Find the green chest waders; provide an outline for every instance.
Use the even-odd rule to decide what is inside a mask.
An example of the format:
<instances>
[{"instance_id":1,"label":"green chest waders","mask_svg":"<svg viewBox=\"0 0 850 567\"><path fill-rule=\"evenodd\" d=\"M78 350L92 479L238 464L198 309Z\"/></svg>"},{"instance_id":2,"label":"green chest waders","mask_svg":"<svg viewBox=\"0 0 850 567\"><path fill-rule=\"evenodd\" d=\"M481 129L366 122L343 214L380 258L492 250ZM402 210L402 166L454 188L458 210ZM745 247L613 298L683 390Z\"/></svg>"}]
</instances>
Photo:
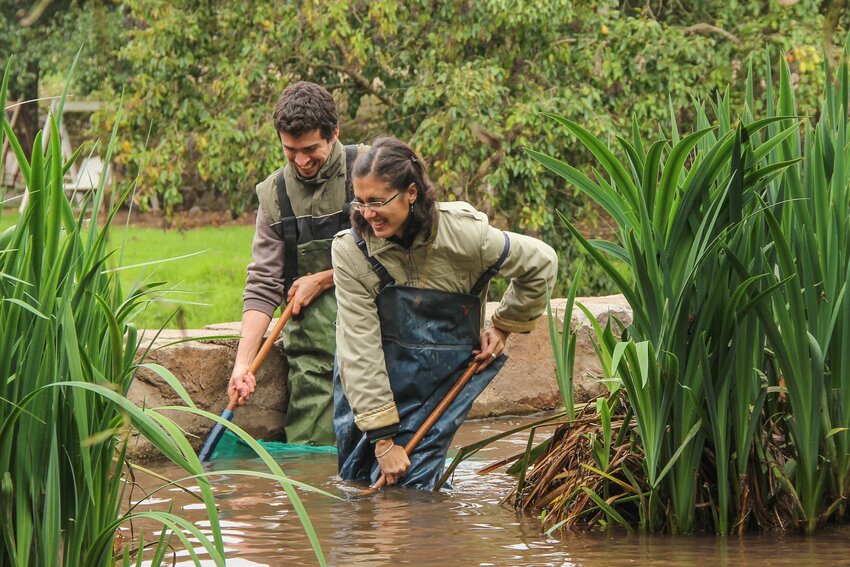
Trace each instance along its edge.
<instances>
[{"instance_id":1,"label":"green chest waders","mask_svg":"<svg viewBox=\"0 0 850 567\"><path fill-rule=\"evenodd\" d=\"M323 293L302 311L302 316L291 320L283 330L284 348L288 366L288 389L289 397L285 425L287 443L311 445L335 445L333 426L333 374L335 343L336 300L333 289ZM287 294L295 278L331 269L331 242L337 231L349 228L348 204L353 198L349 173L357 152L357 146L345 146L346 170L344 208L337 214L316 218L308 216L296 217L281 174L278 179L277 190L281 214L279 233L284 241L284 276Z\"/></svg>"},{"instance_id":2,"label":"green chest waders","mask_svg":"<svg viewBox=\"0 0 850 567\"><path fill-rule=\"evenodd\" d=\"M289 400L286 417L285 428L288 443L319 445L335 445L333 429L333 386L332 381L335 345L334 324L336 317L336 300L332 289L323 293L301 312L303 316L290 321L284 329L283 338L288 367L288 384ZM299 276L331 269L331 239L322 239L298 245Z\"/></svg>"}]
</instances>

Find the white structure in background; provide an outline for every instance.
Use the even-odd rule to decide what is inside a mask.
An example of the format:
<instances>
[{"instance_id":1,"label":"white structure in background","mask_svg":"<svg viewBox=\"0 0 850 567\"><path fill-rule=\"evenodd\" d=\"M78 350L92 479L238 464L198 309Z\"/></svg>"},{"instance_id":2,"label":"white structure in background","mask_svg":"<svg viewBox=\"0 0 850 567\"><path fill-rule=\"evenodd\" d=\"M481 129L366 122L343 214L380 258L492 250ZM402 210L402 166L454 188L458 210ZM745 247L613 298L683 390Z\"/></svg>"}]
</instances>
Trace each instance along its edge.
<instances>
[{"instance_id":1,"label":"white structure in background","mask_svg":"<svg viewBox=\"0 0 850 567\"><path fill-rule=\"evenodd\" d=\"M109 184L109 167L107 166L104 174L104 165L102 159L96 155L81 158L81 164L76 174L71 174L73 181L65 183L64 187L66 191L72 199L76 198L80 201L84 200L87 192L96 191L100 184L101 177L105 175L106 179L105 184ZM72 165L72 170L76 167Z\"/></svg>"},{"instance_id":2,"label":"white structure in background","mask_svg":"<svg viewBox=\"0 0 850 567\"><path fill-rule=\"evenodd\" d=\"M105 186L109 184L110 169L98 155L91 154L79 158L70 168L65 177L64 188L71 198L83 203L89 193L97 190L103 178ZM6 141L3 145L0 163L4 166L0 179L4 186L15 186L23 183L14 155ZM74 101L66 100L63 110L63 116L70 112L81 112L90 113L99 109L103 103L95 101ZM63 120L60 120L59 125L63 161L67 162L73 154L71 141ZM43 130L43 151L47 148L52 132L47 118ZM6 109L12 111L10 122L13 126L18 116L20 105L15 105ZM28 201L28 190L24 185L20 211L24 210ZM51 114L55 115L58 111L59 100L52 100L50 107Z\"/></svg>"}]
</instances>

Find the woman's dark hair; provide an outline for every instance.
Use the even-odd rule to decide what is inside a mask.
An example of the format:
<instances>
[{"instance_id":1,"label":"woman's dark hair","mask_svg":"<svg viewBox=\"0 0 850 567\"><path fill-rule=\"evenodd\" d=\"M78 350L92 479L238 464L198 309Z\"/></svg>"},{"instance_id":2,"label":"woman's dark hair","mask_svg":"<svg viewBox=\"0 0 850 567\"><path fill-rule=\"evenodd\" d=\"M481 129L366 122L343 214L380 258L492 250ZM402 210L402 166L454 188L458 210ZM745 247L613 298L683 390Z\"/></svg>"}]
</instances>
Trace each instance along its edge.
<instances>
[{"instance_id":1,"label":"woman's dark hair","mask_svg":"<svg viewBox=\"0 0 850 567\"><path fill-rule=\"evenodd\" d=\"M322 87L313 83L300 81L287 87L283 92L277 103L273 113L273 118L277 134L285 133L296 138L315 130L319 130L321 137L330 142L339 122L335 103L330 93Z\"/></svg>"},{"instance_id":2,"label":"woman's dark hair","mask_svg":"<svg viewBox=\"0 0 850 567\"><path fill-rule=\"evenodd\" d=\"M412 183L416 185L417 197L411 208L411 213L401 239L403 245L409 246L419 232L429 236L432 227L435 202L435 188L428 177L424 161L407 145L393 137L383 137L375 140L368 151L361 154L354 163L352 169L352 178L361 178L371 175L387 183L396 190L404 190ZM361 235L365 233L372 234L372 229L360 212L352 209L351 214L352 225Z\"/></svg>"}]
</instances>

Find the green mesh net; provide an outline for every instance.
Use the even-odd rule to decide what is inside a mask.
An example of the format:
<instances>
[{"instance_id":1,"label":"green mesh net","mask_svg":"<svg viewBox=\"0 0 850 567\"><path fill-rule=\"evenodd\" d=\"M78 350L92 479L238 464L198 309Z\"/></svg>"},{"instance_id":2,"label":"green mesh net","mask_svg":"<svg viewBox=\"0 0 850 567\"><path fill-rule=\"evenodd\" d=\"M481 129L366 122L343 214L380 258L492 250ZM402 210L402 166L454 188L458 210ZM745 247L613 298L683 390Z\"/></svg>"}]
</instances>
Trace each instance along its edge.
<instances>
[{"instance_id":1,"label":"green mesh net","mask_svg":"<svg viewBox=\"0 0 850 567\"><path fill-rule=\"evenodd\" d=\"M229 431L225 431L221 439L218 443L212 455L212 459L246 459L256 457L255 451L237 436ZM299 454L337 454L336 446L311 446L271 441L264 441L258 438L257 442L273 456L289 456Z\"/></svg>"}]
</instances>

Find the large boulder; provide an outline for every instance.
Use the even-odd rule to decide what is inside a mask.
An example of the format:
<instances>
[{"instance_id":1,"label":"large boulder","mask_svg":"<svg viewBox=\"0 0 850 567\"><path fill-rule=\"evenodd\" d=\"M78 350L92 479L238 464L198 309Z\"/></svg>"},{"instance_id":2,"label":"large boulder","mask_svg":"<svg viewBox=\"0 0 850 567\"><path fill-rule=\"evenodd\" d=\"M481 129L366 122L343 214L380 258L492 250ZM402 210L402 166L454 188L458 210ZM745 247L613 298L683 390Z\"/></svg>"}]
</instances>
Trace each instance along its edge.
<instances>
[{"instance_id":1,"label":"large boulder","mask_svg":"<svg viewBox=\"0 0 850 567\"><path fill-rule=\"evenodd\" d=\"M476 418L509 415L522 415L543 411L563 408L564 404L555 377L555 368L547 315L540 316L535 330L526 334L513 334L509 337L506 352L509 358L503 369L473 404L469 417ZM579 402L586 401L603 392L605 388L596 378L601 375L601 367L596 356L593 341L595 336L588 319L582 311L576 307L572 312L571 327L578 330L575 366L574 398ZM603 329L609 317L613 316L626 326L631 322L631 309L621 294L612 296L577 298L593 315ZM560 340L560 332L563 328L566 303L566 299L552 299L552 314L556 317ZM488 303L488 316L496 307L497 303Z\"/></svg>"},{"instance_id":2,"label":"large boulder","mask_svg":"<svg viewBox=\"0 0 850 567\"><path fill-rule=\"evenodd\" d=\"M147 340L142 343L142 350L150 348L144 362L148 364L158 364L169 370L181 383L198 408L220 415L228 402L226 389L234 362L238 343L239 323L210 326L202 330L162 332L155 340ZM279 340L257 372L258 387L250 402L236 411L233 422L259 438L273 439L282 437L287 397L286 378L287 366ZM174 390L152 369L141 368L128 395L137 405L148 407L184 405ZM173 419L189 434L194 446L199 447L212 425L211 420L187 412L171 411L166 414ZM131 449L136 456L143 458L149 455L152 449L145 439L139 439L137 444L131 442Z\"/></svg>"},{"instance_id":3,"label":"large boulder","mask_svg":"<svg viewBox=\"0 0 850 567\"><path fill-rule=\"evenodd\" d=\"M144 363L161 365L175 375L198 407L219 415L228 402L226 390L238 343L239 323L225 323L194 331L167 331L152 339L143 340L143 350L150 347ZM526 414L563 408L563 402L556 382L547 315L543 314L533 332L510 335L506 351L509 358L501 372L474 403L469 418L476 418ZM287 399L286 376L287 369L280 341L271 351L257 373L257 388L249 403L237 409L234 422L256 437L266 439L282 438ZM576 307L571 315L571 326L577 330L575 401L587 401L605 390L594 377L601 375L593 344L593 331L585 314ZM155 371L144 367L138 373L129 397L140 406L157 407L183 404L179 397ZM622 296L577 298L603 327L612 315L624 325L631 323L631 310ZM190 435L194 446L199 447L213 423L209 420L186 412L170 411L169 415ZM552 309L559 331L563 328L566 299L552 299ZM141 439L131 444L130 450L138 457L145 457L153 453L147 441ZM497 303L487 305L488 313L492 313Z\"/></svg>"}]
</instances>

